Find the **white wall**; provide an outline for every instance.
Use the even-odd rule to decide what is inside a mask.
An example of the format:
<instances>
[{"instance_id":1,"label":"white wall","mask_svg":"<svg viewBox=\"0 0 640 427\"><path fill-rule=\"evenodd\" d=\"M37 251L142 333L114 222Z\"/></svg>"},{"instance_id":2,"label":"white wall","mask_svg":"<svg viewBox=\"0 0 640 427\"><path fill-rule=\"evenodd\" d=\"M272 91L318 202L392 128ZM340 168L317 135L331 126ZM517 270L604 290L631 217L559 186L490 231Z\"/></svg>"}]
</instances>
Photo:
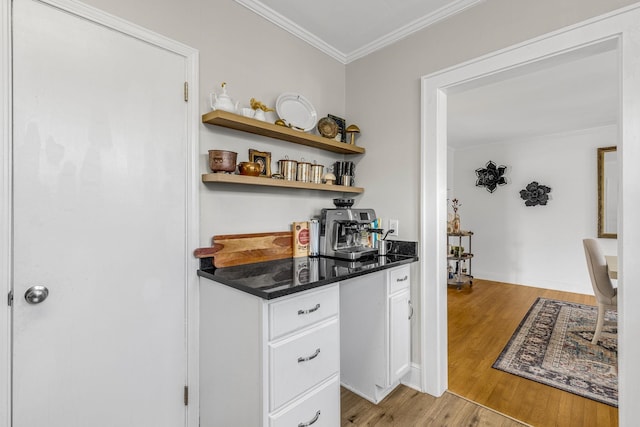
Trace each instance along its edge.
<instances>
[{"instance_id":1,"label":"white wall","mask_svg":"<svg viewBox=\"0 0 640 427\"><path fill-rule=\"evenodd\" d=\"M221 82L226 82L229 95L246 107L253 96L273 108L279 94L286 92L300 93L314 105L320 118L329 113L345 117L345 66L231 0L87 0L86 3L182 42L200 51L200 93L192 96L203 114L210 111L208 94L215 90L219 93ZM307 219L324 207L332 207L332 198L340 196L340 193L289 190L231 185L200 184L201 220L200 245L209 246L213 235L224 234L289 230L291 222ZM272 153L272 171L276 170L276 161L287 155L292 159L312 161L327 165L344 157L320 150L267 139L214 126L202 125L200 129L200 173L208 173L208 149L221 149L237 151L238 162L248 160L248 150L252 148ZM276 119L271 112L268 117Z\"/></svg>"},{"instance_id":2,"label":"white wall","mask_svg":"<svg viewBox=\"0 0 640 427\"><path fill-rule=\"evenodd\" d=\"M460 209L462 228L474 231L473 242L473 275L477 278L587 294L593 294L586 267L582 239L597 237L597 147L614 145L617 139L617 126L609 126L561 134L544 136L522 141L510 141L455 150L453 196L458 198L463 205ZM484 167L490 159L498 165L506 165L508 184L490 193L483 187L476 187L476 169ZM526 207L518 192L533 180L552 188L547 206ZM606 254L617 254L616 241L612 239L600 239Z\"/></svg>"}]
</instances>

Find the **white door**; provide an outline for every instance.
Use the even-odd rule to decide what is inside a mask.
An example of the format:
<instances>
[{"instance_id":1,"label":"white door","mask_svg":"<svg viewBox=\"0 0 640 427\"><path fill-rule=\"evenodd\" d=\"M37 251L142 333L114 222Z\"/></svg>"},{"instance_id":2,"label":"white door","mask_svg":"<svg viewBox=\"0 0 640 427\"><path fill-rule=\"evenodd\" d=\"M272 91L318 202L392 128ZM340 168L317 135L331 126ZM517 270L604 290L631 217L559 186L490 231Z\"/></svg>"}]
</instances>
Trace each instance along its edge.
<instances>
[{"instance_id":1,"label":"white door","mask_svg":"<svg viewBox=\"0 0 640 427\"><path fill-rule=\"evenodd\" d=\"M14 125L13 168L14 219L13 398L13 427L70 427L179 426L185 424L183 393L186 379L185 286L186 276L187 108L182 96L186 70L184 57L59 9L31 0L13 0ZM24 295L32 286L48 287L49 297L37 304L28 304Z\"/></svg>"}]
</instances>

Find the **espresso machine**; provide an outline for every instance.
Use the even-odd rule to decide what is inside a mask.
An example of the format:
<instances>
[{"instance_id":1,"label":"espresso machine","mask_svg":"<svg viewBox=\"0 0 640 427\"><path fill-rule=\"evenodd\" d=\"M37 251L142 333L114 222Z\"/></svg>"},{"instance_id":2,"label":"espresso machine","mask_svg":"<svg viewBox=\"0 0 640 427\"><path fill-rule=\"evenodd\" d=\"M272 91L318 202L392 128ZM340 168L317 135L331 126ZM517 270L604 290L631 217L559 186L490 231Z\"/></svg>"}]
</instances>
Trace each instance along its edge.
<instances>
[{"instance_id":1,"label":"espresso machine","mask_svg":"<svg viewBox=\"0 0 640 427\"><path fill-rule=\"evenodd\" d=\"M321 256L351 260L356 260L371 255L377 254L377 249L369 246L369 233L379 231L371 229L371 224L376 218L375 211L371 209L352 209L354 199L334 199L335 209L321 209L320 228L320 243L319 251Z\"/></svg>"}]
</instances>

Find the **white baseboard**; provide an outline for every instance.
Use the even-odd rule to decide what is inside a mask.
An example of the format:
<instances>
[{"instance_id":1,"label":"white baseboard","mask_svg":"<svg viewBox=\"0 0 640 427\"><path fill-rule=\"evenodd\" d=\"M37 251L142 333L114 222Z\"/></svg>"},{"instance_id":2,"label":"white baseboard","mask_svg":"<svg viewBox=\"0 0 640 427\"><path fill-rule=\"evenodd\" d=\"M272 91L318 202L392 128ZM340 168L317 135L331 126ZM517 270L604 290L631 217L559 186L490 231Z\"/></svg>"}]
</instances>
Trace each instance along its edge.
<instances>
[{"instance_id":1,"label":"white baseboard","mask_svg":"<svg viewBox=\"0 0 640 427\"><path fill-rule=\"evenodd\" d=\"M353 388L347 384L341 382L341 386L361 397L375 404L377 404L385 398L397 385L402 384L424 394L420 385L421 371L420 367L417 363L412 363L409 371L402 378L399 383L396 383L385 390L377 389L381 392L377 402L374 397L367 395L360 391Z\"/></svg>"},{"instance_id":2,"label":"white baseboard","mask_svg":"<svg viewBox=\"0 0 640 427\"><path fill-rule=\"evenodd\" d=\"M402 379L401 382L404 385L414 389L421 392L424 392L421 386L421 366L417 364L412 362L410 370Z\"/></svg>"}]
</instances>

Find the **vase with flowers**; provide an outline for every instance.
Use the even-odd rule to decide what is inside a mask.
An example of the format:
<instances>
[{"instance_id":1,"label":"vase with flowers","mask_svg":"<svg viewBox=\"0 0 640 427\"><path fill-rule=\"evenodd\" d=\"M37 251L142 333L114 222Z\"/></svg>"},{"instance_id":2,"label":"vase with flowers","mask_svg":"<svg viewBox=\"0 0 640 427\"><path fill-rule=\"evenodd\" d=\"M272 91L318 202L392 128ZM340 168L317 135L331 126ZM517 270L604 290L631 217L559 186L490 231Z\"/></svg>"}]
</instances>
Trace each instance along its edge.
<instances>
[{"instance_id":1,"label":"vase with flowers","mask_svg":"<svg viewBox=\"0 0 640 427\"><path fill-rule=\"evenodd\" d=\"M452 222L452 231L454 234L458 234L461 232L460 223L460 217L458 213L458 209L462 206L458 199L456 198L455 198L451 201L451 205L454 215Z\"/></svg>"},{"instance_id":2,"label":"vase with flowers","mask_svg":"<svg viewBox=\"0 0 640 427\"><path fill-rule=\"evenodd\" d=\"M268 107L264 104L254 98L250 98L250 105L254 112L253 118L258 119L256 120L266 121L265 113L268 112L274 111L274 109Z\"/></svg>"}]
</instances>

